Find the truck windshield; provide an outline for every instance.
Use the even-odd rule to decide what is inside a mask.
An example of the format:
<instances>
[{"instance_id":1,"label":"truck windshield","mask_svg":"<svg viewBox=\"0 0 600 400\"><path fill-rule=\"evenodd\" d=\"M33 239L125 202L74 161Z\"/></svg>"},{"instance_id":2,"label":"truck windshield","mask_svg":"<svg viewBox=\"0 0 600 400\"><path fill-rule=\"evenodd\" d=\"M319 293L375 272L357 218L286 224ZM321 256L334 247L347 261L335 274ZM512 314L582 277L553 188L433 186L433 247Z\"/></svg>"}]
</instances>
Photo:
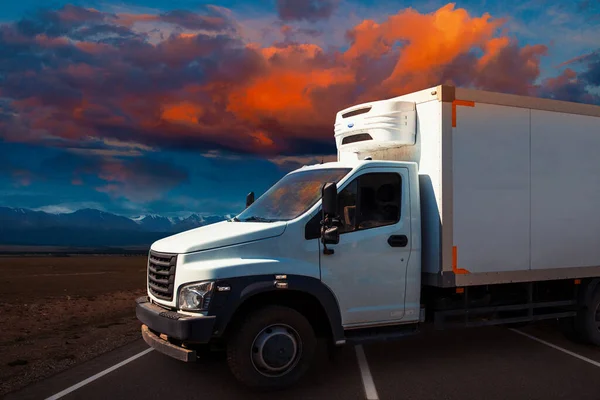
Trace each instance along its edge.
<instances>
[{"instance_id":1,"label":"truck windshield","mask_svg":"<svg viewBox=\"0 0 600 400\"><path fill-rule=\"evenodd\" d=\"M329 182L337 183L352 169L346 168L332 168L328 169L320 169L298 172L287 175L280 180L245 210L237 216L235 220L245 222L269 222L290 220L299 216L315 204L321 198L321 189L324 183Z\"/></svg>"}]
</instances>

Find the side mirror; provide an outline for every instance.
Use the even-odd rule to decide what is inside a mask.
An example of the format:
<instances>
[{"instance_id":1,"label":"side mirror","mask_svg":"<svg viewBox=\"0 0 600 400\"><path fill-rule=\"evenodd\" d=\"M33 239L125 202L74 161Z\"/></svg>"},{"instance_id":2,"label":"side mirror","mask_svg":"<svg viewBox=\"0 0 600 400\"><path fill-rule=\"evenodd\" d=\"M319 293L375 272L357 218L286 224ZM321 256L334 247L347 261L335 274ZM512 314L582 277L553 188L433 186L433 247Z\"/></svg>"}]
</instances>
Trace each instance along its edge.
<instances>
[{"instance_id":1,"label":"side mirror","mask_svg":"<svg viewBox=\"0 0 600 400\"><path fill-rule=\"evenodd\" d=\"M248 208L254 201L254 192L250 192L246 197L246 208Z\"/></svg>"},{"instance_id":2,"label":"side mirror","mask_svg":"<svg viewBox=\"0 0 600 400\"><path fill-rule=\"evenodd\" d=\"M335 217L337 214L337 205L338 201L337 196L337 188L335 183L326 183L322 189L322 211L325 216Z\"/></svg>"}]
</instances>

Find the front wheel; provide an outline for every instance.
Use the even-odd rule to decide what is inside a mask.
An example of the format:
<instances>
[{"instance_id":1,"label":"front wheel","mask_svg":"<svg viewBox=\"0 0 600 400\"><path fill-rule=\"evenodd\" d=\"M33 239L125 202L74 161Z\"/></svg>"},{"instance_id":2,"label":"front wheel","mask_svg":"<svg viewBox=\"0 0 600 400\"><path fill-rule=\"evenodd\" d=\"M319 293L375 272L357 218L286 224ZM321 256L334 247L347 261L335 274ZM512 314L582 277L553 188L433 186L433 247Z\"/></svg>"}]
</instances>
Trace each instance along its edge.
<instances>
[{"instance_id":1,"label":"front wheel","mask_svg":"<svg viewBox=\"0 0 600 400\"><path fill-rule=\"evenodd\" d=\"M278 389L290 386L298 381L308 369L313 360L316 344L316 338L312 327L308 320L300 313L291 308L279 306L267 306L251 313L237 326L227 345L227 358L229 367L234 376L245 385L260 389Z\"/></svg>"}]
</instances>

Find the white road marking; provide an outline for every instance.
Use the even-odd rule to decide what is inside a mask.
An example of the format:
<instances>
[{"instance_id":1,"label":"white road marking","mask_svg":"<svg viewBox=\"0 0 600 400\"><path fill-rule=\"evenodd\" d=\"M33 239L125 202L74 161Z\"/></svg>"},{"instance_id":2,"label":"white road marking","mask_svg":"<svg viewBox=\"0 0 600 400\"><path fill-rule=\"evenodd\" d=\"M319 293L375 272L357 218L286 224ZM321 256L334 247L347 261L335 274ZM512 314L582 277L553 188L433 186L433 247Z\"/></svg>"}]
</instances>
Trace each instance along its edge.
<instances>
[{"instance_id":1,"label":"white road marking","mask_svg":"<svg viewBox=\"0 0 600 400\"><path fill-rule=\"evenodd\" d=\"M54 395L47 398L46 400L53 400L58 399L82 387L103 376L138 358L143 356L148 353L155 349L149 348L115 365L88 378L58 393Z\"/></svg>"},{"instance_id":2,"label":"white road marking","mask_svg":"<svg viewBox=\"0 0 600 400\"><path fill-rule=\"evenodd\" d=\"M370 371L362 345L356 345L355 348L359 366L361 371L362 379L365 392L367 400L379 400L376 388Z\"/></svg>"},{"instance_id":3,"label":"white road marking","mask_svg":"<svg viewBox=\"0 0 600 400\"><path fill-rule=\"evenodd\" d=\"M528 334L515 329L509 329L512 331L526 337L550 347L577 358L593 365L600 368L600 362L595 361L563 348Z\"/></svg>"}]
</instances>

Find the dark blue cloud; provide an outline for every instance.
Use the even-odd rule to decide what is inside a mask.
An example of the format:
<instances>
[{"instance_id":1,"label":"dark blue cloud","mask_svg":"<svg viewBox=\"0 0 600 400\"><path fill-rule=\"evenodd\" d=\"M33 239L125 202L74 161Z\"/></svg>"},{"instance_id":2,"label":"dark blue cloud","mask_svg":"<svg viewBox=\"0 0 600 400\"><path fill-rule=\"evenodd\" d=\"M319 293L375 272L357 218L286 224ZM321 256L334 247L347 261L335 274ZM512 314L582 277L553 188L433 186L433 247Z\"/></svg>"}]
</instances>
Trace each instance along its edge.
<instances>
[{"instance_id":1,"label":"dark blue cloud","mask_svg":"<svg viewBox=\"0 0 600 400\"><path fill-rule=\"evenodd\" d=\"M545 79L540 86L538 90L538 94L543 97L551 98L569 101L600 105L600 49L597 51L566 63L568 67L559 76ZM570 67L580 69L579 73Z\"/></svg>"},{"instance_id":2,"label":"dark blue cloud","mask_svg":"<svg viewBox=\"0 0 600 400\"><path fill-rule=\"evenodd\" d=\"M586 62L587 66L586 70L580 75L583 80L590 85L600 87L600 50L596 51L598 52L592 54L583 60Z\"/></svg>"},{"instance_id":3,"label":"dark blue cloud","mask_svg":"<svg viewBox=\"0 0 600 400\"><path fill-rule=\"evenodd\" d=\"M159 15L159 20L161 21L174 24L186 29L197 30L213 30L217 31L226 30L231 30L232 28L231 22L226 14L225 14L217 8L212 6L204 6L202 12L194 12L186 10L174 10L165 12Z\"/></svg>"},{"instance_id":4,"label":"dark blue cloud","mask_svg":"<svg viewBox=\"0 0 600 400\"><path fill-rule=\"evenodd\" d=\"M340 0L277 0L277 11L280 18L284 21L297 21L304 20L312 22L329 18L337 7Z\"/></svg>"},{"instance_id":5,"label":"dark blue cloud","mask_svg":"<svg viewBox=\"0 0 600 400\"><path fill-rule=\"evenodd\" d=\"M51 37L65 36L69 36L79 28L95 24L102 23L106 18L106 14L67 4L59 10L43 9L37 11L23 18L15 24L19 33L29 36L35 36L40 34L44 34Z\"/></svg>"}]
</instances>

